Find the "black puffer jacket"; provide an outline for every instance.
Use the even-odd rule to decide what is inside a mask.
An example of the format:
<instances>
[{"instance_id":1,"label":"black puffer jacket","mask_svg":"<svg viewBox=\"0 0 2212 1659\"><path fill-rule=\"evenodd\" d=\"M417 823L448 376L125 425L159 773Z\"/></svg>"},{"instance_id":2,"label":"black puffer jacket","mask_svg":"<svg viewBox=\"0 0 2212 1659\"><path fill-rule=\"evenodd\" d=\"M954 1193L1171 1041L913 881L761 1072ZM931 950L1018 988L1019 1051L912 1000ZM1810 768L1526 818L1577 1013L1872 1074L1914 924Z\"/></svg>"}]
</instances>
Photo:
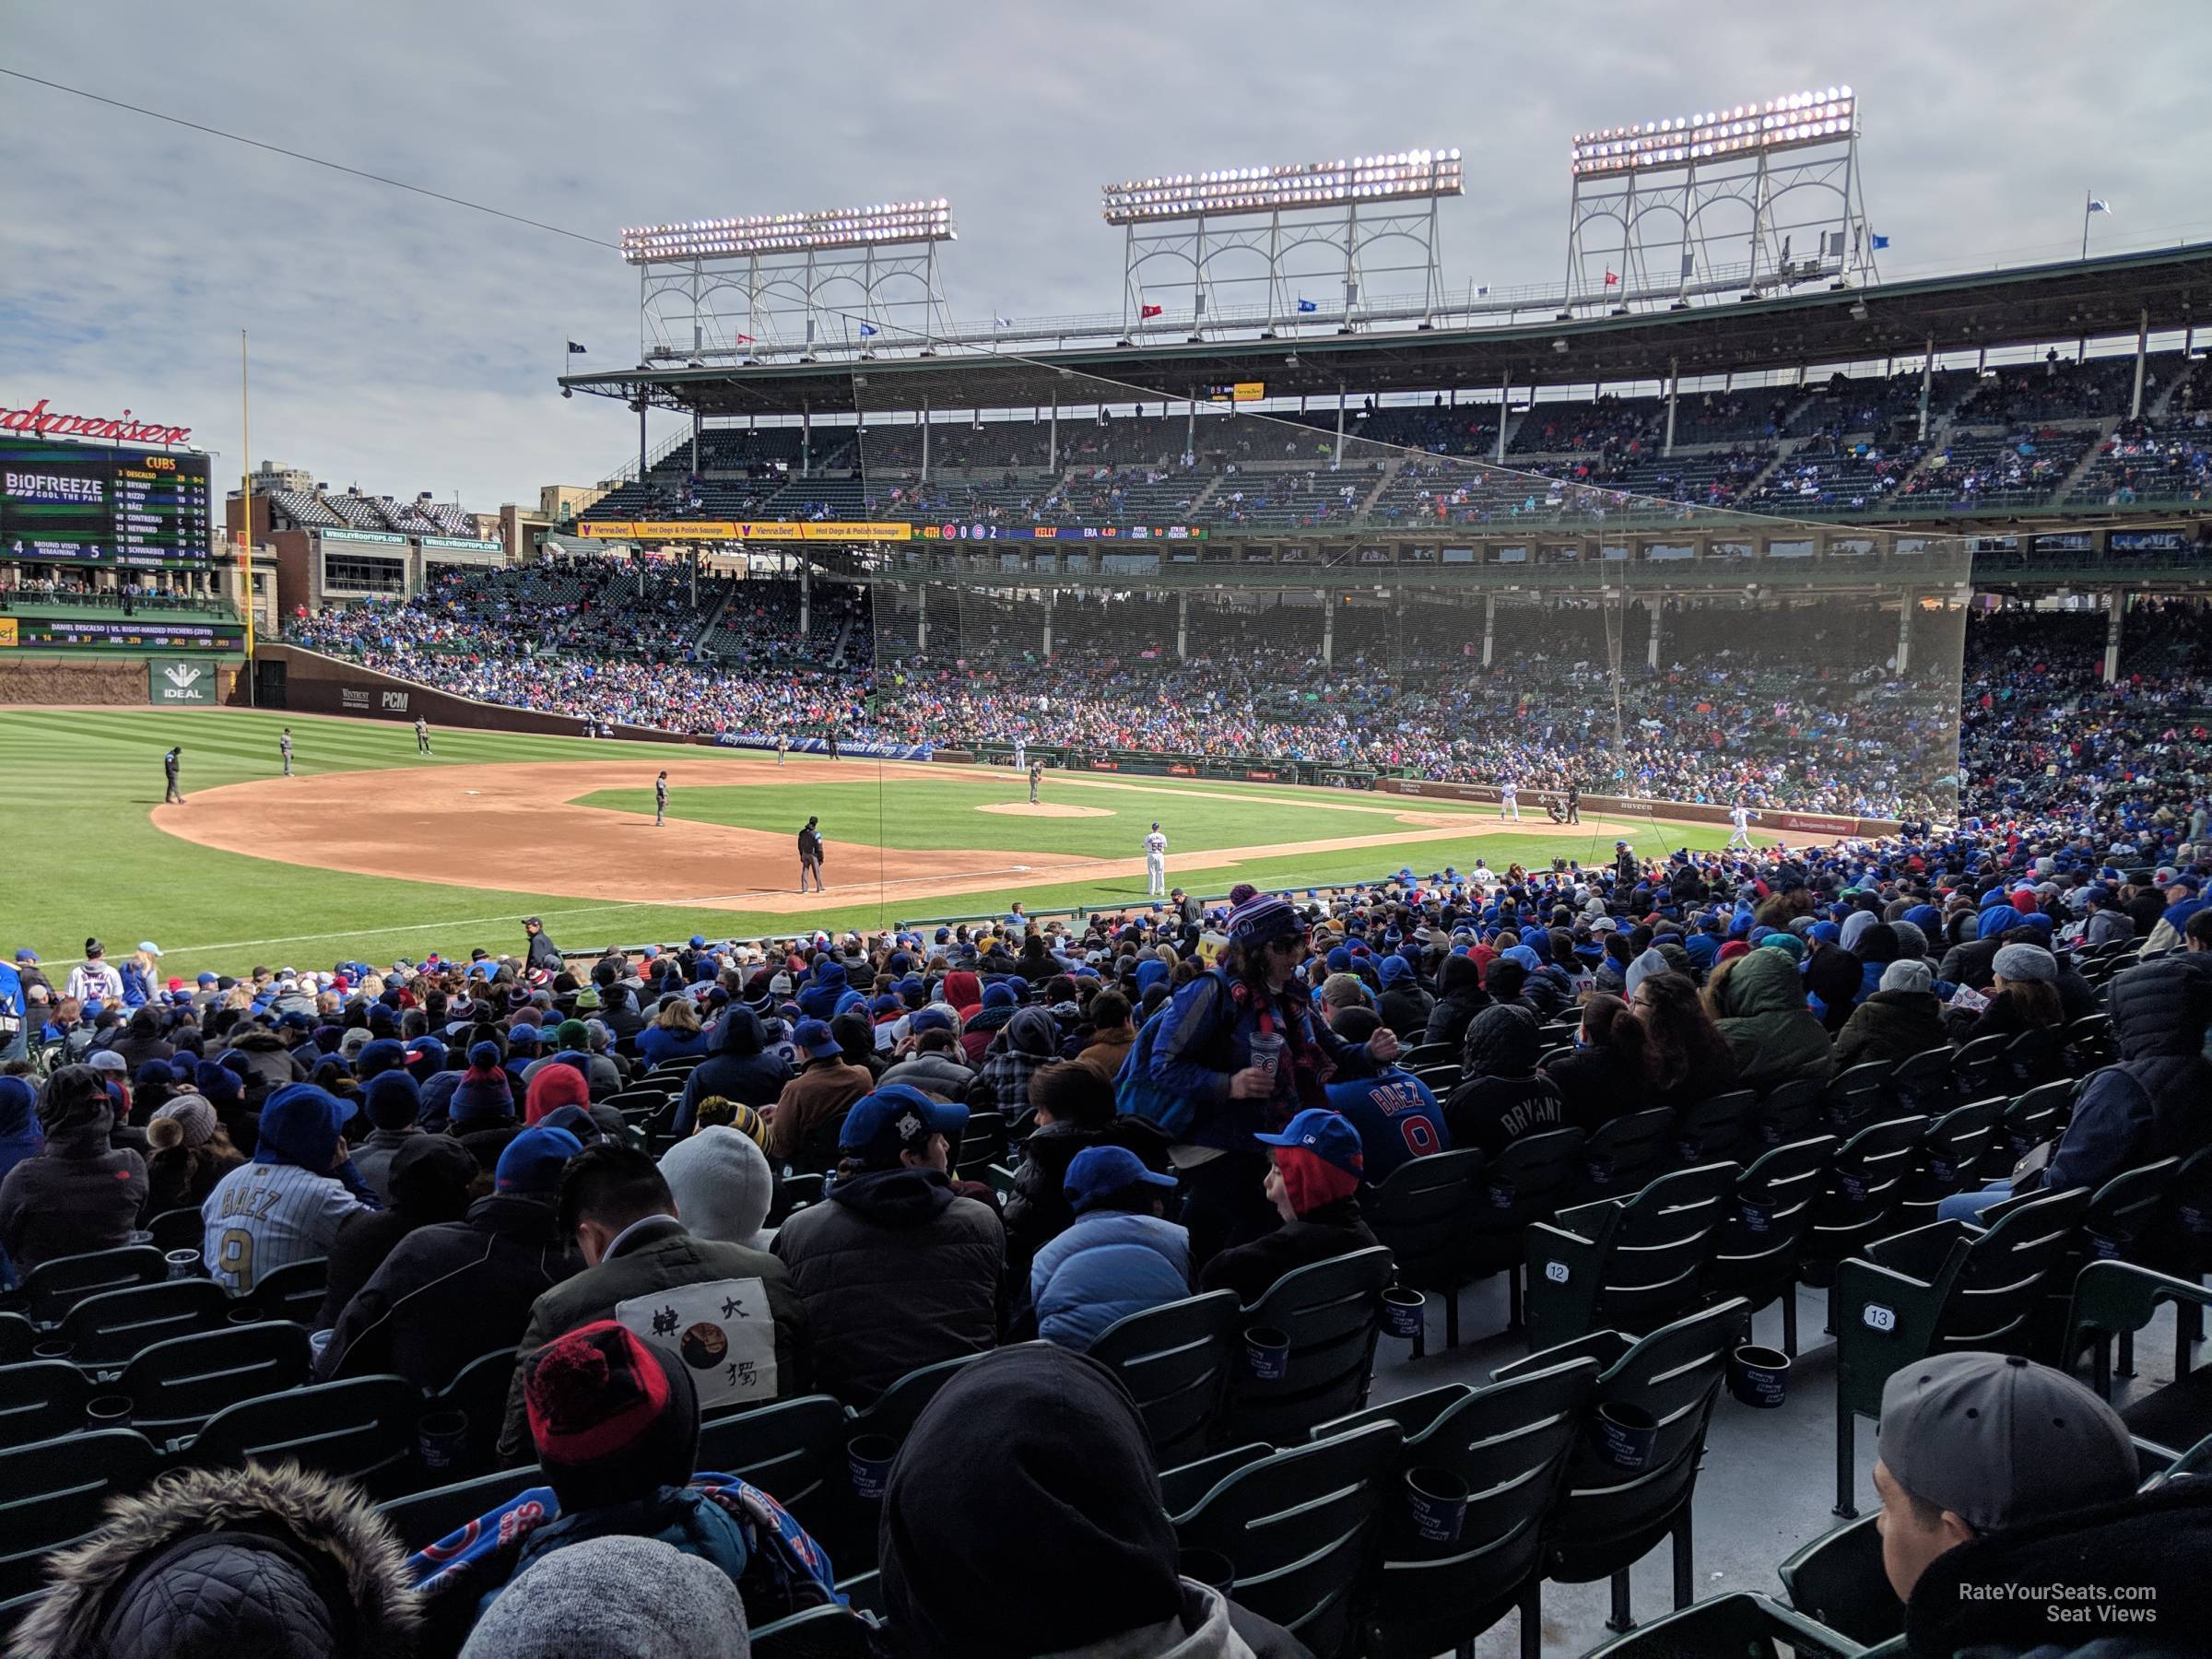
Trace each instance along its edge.
<instances>
[{"instance_id":1,"label":"black puffer jacket","mask_svg":"<svg viewBox=\"0 0 2212 1659\"><path fill-rule=\"evenodd\" d=\"M836 1181L826 1201L794 1213L778 1231L771 1250L789 1268L792 1287L806 1304L813 1339L817 1385L851 1404L869 1403L890 1383L918 1367L989 1349L997 1339L997 1300L1005 1249L1003 1226L987 1205L954 1194L942 1171L904 1168L864 1172Z\"/></svg>"},{"instance_id":2,"label":"black puffer jacket","mask_svg":"<svg viewBox=\"0 0 2212 1659\"><path fill-rule=\"evenodd\" d=\"M466 1364L491 1350L515 1348L538 1296L579 1272L583 1265L559 1230L551 1194L497 1194L477 1200L463 1220L419 1229L401 1241L340 1314L320 1373L326 1378L394 1372L427 1391L441 1388Z\"/></svg>"},{"instance_id":3,"label":"black puffer jacket","mask_svg":"<svg viewBox=\"0 0 2212 1659\"><path fill-rule=\"evenodd\" d=\"M726 1008L714 1030L710 1055L692 1069L686 1082L672 1132L677 1139L690 1133L699 1101L717 1096L755 1108L774 1104L794 1073L782 1055L764 1052L765 1031L758 1016L749 1008L735 1004Z\"/></svg>"},{"instance_id":4,"label":"black puffer jacket","mask_svg":"<svg viewBox=\"0 0 2212 1659\"><path fill-rule=\"evenodd\" d=\"M471 1150L451 1136L420 1135L412 1137L391 1163L391 1205L382 1210L356 1209L341 1219L328 1253L325 1299L316 1319L317 1328L334 1327L344 1310L407 1235L429 1226L458 1220L467 1208L469 1189L479 1170Z\"/></svg>"},{"instance_id":5,"label":"black puffer jacket","mask_svg":"<svg viewBox=\"0 0 2212 1659\"><path fill-rule=\"evenodd\" d=\"M1468 1025L1493 1000L1480 983L1480 970L1469 957L1448 957L1439 973L1440 994L1430 1011L1419 1041L1425 1044L1441 1042L1459 1046Z\"/></svg>"},{"instance_id":6,"label":"black puffer jacket","mask_svg":"<svg viewBox=\"0 0 2212 1659\"><path fill-rule=\"evenodd\" d=\"M2212 961L2201 955L2167 958L2129 971L2113 980L2108 1002L2123 1061L2091 1075L2042 1180L2042 1188L2096 1187L2124 1170L2171 1156L2185 1156L2212 1141L2212 1070L2202 1053L2207 1018L2212 1018Z\"/></svg>"},{"instance_id":7,"label":"black puffer jacket","mask_svg":"<svg viewBox=\"0 0 2212 1659\"><path fill-rule=\"evenodd\" d=\"M402 1659L413 1650L420 1616L399 1541L358 1488L287 1464L192 1470L168 1477L140 1492L111 1500L107 1524L84 1541L48 1559L52 1589L24 1618L9 1652L22 1659L127 1659L158 1654L166 1659Z\"/></svg>"},{"instance_id":8,"label":"black puffer jacket","mask_svg":"<svg viewBox=\"0 0 2212 1659\"><path fill-rule=\"evenodd\" d=\"M1837 1070L1865 1063L1880 1061L1898 1062L1945 1046L1947 1041L1942 1006L1931 991L1877 991L1853 1007L1833 1047Z\"/></svg>"},{"instance_id":9,"label":"black puffer jacket","mask_svg":"<svg viewBox=\"0 0 2212 1659\"><path fill-rule=\"evenodd\" d=\"M1466 1075L1442 1103L1453 1148L1478 1147L1492 1157L1519 1136L1559 1128L1566 1124L1565 1107L1559 1086L1535 1071L1541 1047L1535 1016L1524 1005L1512 1004L1488 1008L1470 1024L1463 1048Z\"/></svg>"}]
</instances>

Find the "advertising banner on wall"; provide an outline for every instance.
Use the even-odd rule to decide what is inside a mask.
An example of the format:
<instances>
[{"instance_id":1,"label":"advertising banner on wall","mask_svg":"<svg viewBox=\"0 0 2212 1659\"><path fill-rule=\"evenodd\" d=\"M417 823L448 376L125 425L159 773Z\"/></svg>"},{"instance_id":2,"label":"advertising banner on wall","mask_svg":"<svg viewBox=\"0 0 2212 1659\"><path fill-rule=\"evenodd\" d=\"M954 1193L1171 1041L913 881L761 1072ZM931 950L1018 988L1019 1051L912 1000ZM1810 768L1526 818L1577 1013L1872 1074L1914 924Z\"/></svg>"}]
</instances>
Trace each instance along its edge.
<instances>
[{"instance_id":1,"label":"advertising banner on wall","mask_svg":"<svg viewBox=\"0 0 2212 1659\"><path fill-rule=\"evenodd\" d=\"M179 658L147 658L148 702L158 706L190 705L214 705L218 700L218 672L215 664Z\"/></svg>"}]
</instances>

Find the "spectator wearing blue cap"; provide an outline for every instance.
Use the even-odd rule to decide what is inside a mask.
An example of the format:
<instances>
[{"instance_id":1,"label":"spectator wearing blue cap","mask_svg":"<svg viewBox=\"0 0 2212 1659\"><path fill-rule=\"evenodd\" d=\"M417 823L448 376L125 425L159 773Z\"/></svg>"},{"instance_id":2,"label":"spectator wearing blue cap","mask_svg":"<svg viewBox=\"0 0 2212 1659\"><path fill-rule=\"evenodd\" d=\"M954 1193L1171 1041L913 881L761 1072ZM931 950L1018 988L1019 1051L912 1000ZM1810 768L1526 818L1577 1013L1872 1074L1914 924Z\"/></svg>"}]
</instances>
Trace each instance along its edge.
<instances>
[{"instance_id":1,"label":"spectator wearing blue cap","mask_svg":"<svg viewBox=\"0 0 2212 1659\"><path fill-rule=\"evenodd\" d=\"M843 1048L827 1023L818 1018L802 1018L792 1035L798 1072L781 1090L772 1109L762 1113L769 1120L768 1155L772 1162L791 1166L800 1172L827 1172L836 1164L841 1128L853 1106L870 1091L874 1079L865 1068L846 1063Z\"/></svg>"},{"instance_id":2,"label":"spectator wearing blue cap","mask_svg":"<svg viewBox=\"0 0 2212 1659\"><path fill-rule=\"evenodd\" d=\"M1357 1194L1365 1169L1364 1148L1358 1130L1343 1116L1324 1107L1299 1111L1280 1133L1260 1133L1253 1138L1271 1154L1261 1192L1279 1222L1275 1230L1249 1242L1223 1250L1205 1265L1200 1278L1201 1290L1230 1289L1249 1307L1288 1272L1376 1244L1376 1240L1360 1217Z\"/></svg>"},{"instance_id":3,"label":"spectator wearing blue cap","mask_svg":"<svg viewBox=\"0 0 2212 1659\"><path fill-rule=\"evenodd\" d=\"M1153 1172L1132 1150L1117 1146L1093 1146L1077 1153L1067 1168L1062 1187L1075 1219L1041 1248L1030 1267L1029 1288L1041 1338L1083 1352L1117 1319L1187 1297L1190 1285L1189 1239L1182 1227L1164 1218L1177 1183L1173 1175Z\"/></svg>"},{"instance_id":4,"label":"spectator wearing blue cap","mask_svg":"<svg viewBox=\"0 0 2212 1659\"><path fill-rule=\"evenodd\" d=\"M352 1109L322 1088L302 1082L276 1091L262 1112L253 1159L223 1177L203 1205L203 1262L211 1277L234 1295L246 1296L269 1274L294 1262L328 1256L340 1223L372 1199L351 1162L341 1130Z\"/></svg>"},{"instance_id":5,"label":"spectator wearing blue cap","mask_svg":"<svg viewBox=\"0 0 2212 1659\"><path fill-rule=\"evenodd\" d=\"M518 1135L500 1157L492 1193L476 1199L461 1218L421 1228L405 1236L340 1312L319 1371L321 1378L398 1373L427 1393L441 1388L479 1354L517 1343L537 1297L579 1271L583 1264L557 1225L555 1202L565 1166L582 1147L568 1130L541 1125Z\"/></svg>"},{"instance_id":6,"label":"spectator wearing blue cap","mask_svg":"<svg viewBox=\"0 0 2212 1659\"><path fill-rule=\"evenodd\" d=\"M786 1265L815 1334L814 1358L818 1385L853 1405L866 1404L896 1379L919 1367L994 1347L1006 1239L1000 1219L988 1205L955 1193L948 1175L951 1152L964 1131L968 1112L907 1086L891 1084L865 1095L844 1117L839 1137L841 1162L823 1201L794 1214L776 1233L772 1253Z\"/></svg>"}]
</instances>

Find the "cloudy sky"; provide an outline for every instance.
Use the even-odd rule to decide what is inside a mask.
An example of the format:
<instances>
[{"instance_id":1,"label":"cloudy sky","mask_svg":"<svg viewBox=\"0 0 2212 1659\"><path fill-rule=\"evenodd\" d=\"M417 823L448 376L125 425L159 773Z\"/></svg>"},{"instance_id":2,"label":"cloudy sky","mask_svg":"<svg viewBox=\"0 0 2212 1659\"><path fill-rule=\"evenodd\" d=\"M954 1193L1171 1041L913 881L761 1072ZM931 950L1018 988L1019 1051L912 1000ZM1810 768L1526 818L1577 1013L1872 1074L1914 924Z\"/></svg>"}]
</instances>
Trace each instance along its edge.
<instances>
[{"instance_id":1,"label":"cloudy sky","mask_svg":"<svg viewBox=\"0 0 2212 1659\"><path fill-rule=\"evenodd\" d=\"M2064 257L2077 247L2085 187L2113 202L2097 244L2133 247L2212 237L2212 111L2191 88L2212 55L2212 11L2200 0L2109 7L2065 0L1852 6L1430 3L1007 4L607 5L235 0L219 7L0 0L0 65L612 240L622 224L945 194L959 218L946 277L957 317L1096 312L1118 308L1121 247L1096 212L1101 182L1151 172L1454 144L1467 156L1467 195L1442 209L1447 279L1503 285L1556 281L1564 261L1567 139L1576 130L1848 81L1862 98L1866 202L1895 276ZM613 253L4 78L0 83L0 401L189 424L231 471L239 459L239 329L253 334L253 453L384 494L429 489L478 511L609 472L635 441L618 405L557 395L565 337L586 343L594 369L635 360L636 279Z\"/></svg>"}]
</instances>

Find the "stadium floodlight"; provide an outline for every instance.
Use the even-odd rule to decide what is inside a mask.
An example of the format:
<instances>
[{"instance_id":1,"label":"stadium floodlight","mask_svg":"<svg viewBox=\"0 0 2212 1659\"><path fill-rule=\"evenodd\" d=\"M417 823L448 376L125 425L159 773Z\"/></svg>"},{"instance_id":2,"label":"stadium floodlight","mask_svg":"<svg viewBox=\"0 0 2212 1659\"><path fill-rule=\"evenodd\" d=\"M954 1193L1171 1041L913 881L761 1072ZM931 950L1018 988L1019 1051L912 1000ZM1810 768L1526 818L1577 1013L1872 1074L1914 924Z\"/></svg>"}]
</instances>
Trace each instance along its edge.
<instances>
[{"instance_id":1,"label":"stadium floodlight","mask_svg":"<svg viewBox=\"0 0 2212 1659\"><path fill-rule=\"evenodd\" d=\"M1759 103L1575 134L1571 147L1571 173L1583 177L1690 166L1709 159L1835 143L1855 137L1855 98L1849 85L1795 93Z\"/></svg>"},{"instance_id":2,"label":"stadium floodlight","mask_svg":"<svg viewBox=\"0 0 2212 1659\"><path fill-rule=\"evenodd\" d=\"M840 250L957 240L949 206L942 197L869 206L702 220L622 229L619 241L623 260L638 265L671 261Z\"/></svg>"},{"instance_id":3,"label":"stadium floodlight","mask_svg":"<svg viewBox=\"0 0 2212 1659\"><path fill-rule=\"evenodd\" d=\"M1274 212L1461 195L1464 192L1460 150L1453 148L1411 150L1317 162L1265 167L1246 167L1128 181L1102 186L1102 216L1109 225L1124 226L1184 218Z\"/></svg>"}]
</instances>

